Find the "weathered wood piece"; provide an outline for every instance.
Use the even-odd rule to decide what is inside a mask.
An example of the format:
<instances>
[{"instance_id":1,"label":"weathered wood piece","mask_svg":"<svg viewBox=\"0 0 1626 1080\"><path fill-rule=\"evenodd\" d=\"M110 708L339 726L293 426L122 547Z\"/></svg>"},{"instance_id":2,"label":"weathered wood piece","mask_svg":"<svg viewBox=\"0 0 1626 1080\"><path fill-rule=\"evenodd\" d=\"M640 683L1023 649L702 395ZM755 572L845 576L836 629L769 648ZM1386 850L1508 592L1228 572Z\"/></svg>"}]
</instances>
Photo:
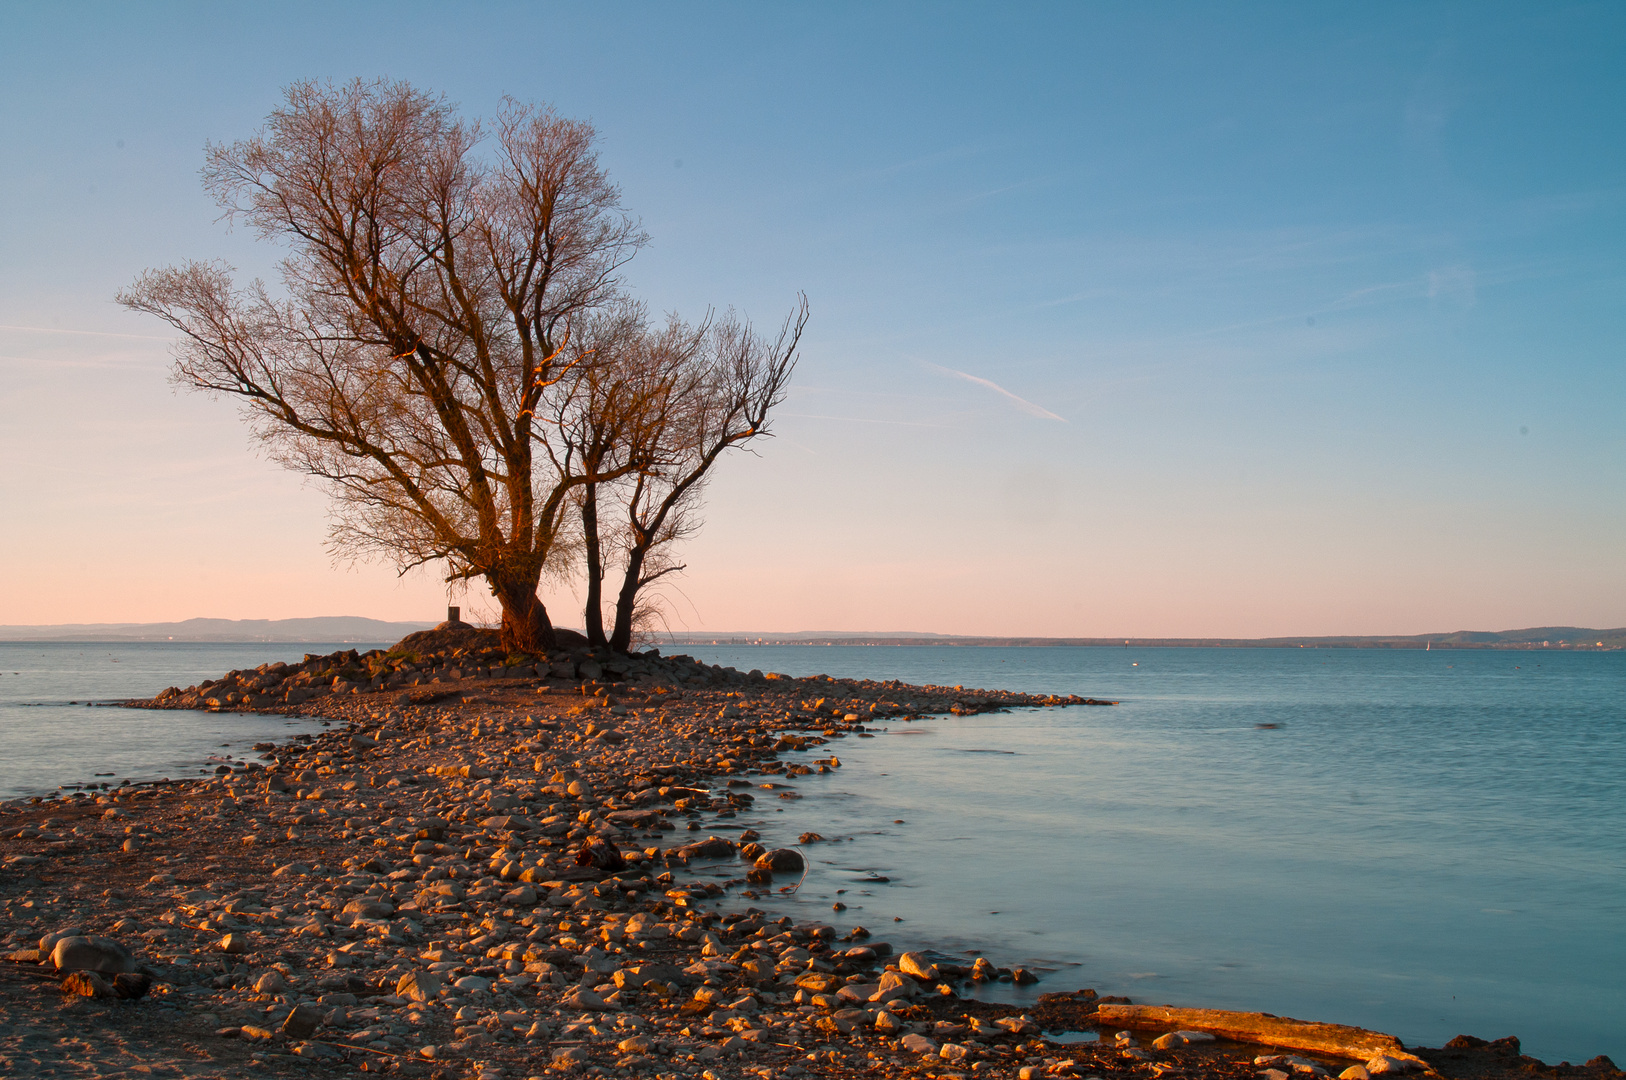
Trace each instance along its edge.
<instances>
[{"instance_id":1,"label":"weathered wood piece","mask_svg":"<svg viewBox=\"0 0 1626 1080\"><path fill-rule=\"evenodd\" d=\"M1102 1004L1097 1010L1097 1022L1100 1027L1189 1029L1206 1032L1225 1039L1365 1061L1379 1054L1414 1064L1417 1069L1429 1070L1426 1062L1407 1052L1396 1037L1351 1026L1302 1021L1264 1013L1138 1005Z\"/></svg>"}]
</instances>

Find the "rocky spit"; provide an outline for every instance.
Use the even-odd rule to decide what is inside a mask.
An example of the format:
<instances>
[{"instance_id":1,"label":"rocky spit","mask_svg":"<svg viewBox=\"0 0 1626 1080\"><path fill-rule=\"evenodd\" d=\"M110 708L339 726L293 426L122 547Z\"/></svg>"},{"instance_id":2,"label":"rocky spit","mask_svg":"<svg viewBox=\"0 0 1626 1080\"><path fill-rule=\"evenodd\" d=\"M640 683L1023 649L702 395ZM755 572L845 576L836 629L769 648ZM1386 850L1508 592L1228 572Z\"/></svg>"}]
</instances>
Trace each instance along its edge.
<instances>
[{"instance_id":1,"label":"rocky spit","mask_svg":"<svg viewBox=\"0 0 1626 1080\"><path fill-rule=\"evenodd\" d=\"M268 710L321 718L330 726L195 781L148 784L0 804L0 1077L243 1077L381 1072L404 1077L510 1080L545 1075L692 1080L807 1080L814 1077L1216 1077L1366 1076L1410 1063L1299 1057L1186 1032L1095 1032L1098 1006L1129 1000L1060 986L1027 1009L961 997L977 981L1035 979L994 959L895 951L871 929L840 921L797 922L752 906L771 890L797 889L813 833L794 848L765 849L737 820L768 805L794 815L796 777L839 769L840 739L868 737L873 726L939 714L1107 703L992 691L744 673L657 654L612 658L569 647L548 658L503 655L492 636L460 629L414 635L387 653L344 652L240 672L136 706ZM1517 1041L1459 1038L1441 1050L1414 1052L1441 1076L1620 1076L1607 1060L1551 1067L1519 1054Z\"/></svg>"}]
</instances>

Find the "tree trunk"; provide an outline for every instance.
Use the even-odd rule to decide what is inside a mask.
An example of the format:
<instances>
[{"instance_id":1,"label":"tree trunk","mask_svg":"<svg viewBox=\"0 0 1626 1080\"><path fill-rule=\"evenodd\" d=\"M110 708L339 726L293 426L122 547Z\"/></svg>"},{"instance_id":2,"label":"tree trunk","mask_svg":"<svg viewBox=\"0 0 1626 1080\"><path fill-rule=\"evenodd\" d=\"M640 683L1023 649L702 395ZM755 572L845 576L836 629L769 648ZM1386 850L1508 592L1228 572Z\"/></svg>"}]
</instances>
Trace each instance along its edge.
<instances>
[{"instance_id":1,"label":"tree trunk","mask_svg":"<svg viewBox=\"0 0 1626 1080\"><path fill-rule=\"evenodd\" d=\"M581 511L585 549L587 592L584 610L586 636L592 646L602 648L607 644L603 626L602 609L602 587L604 571L602 566L597 514L596 483L584 484Z\"/></svg>"},{"instance_id":2,"label":"tree trunk","mask_svg":"<svg viewBox=\"0 0 1626 1080\"><path fill-rule=\"evenodd\" d=\"M623 580L617 599L614 626L608 645L612 651L624 654L630 652L633 629L633 620L636 598L641 586L641 574L645 551L635 544L629 552Z\"/></svg>"},{"instance_id":3,"label":"tree trunk","mask_svg":"<svg viewBox=\"0 0 1626 1080\"><path fill-rule=\"evenodd\" d=\"M536 593L536 583L532 582L528 585L516 584L505 587L501 585L493 588L502 609L501 643L509 652L542 653L552 650L556 644L554 631L544 605Z\"/></svg>"},{"instance_id":4,"label":"tree trunk","mask_svg":"<svg viewBox=\"0 0 1626 1080\"><path fill-rule=\"evenodd\" d=\"M1168 1007L1102 1004L1097 1011L1098 1023L1102 1028L1160 1028L1197 1030L1230 1040L1362 1060L1381 1054L1427 1069L1427 1063L1406 1051L1398 1037L1349 1026L1302 1021L1268 1014Z\"/></svg>"}]
</instances>

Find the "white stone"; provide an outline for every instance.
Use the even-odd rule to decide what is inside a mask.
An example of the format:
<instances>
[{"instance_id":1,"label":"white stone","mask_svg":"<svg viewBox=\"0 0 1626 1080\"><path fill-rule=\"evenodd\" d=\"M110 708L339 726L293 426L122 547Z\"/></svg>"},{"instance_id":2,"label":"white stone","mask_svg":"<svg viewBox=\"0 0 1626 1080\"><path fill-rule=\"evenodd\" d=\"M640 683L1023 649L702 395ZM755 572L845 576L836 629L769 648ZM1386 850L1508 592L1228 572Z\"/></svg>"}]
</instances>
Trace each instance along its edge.
<instances>
[{"instance_id":1,"label":"white stone","mask_svg":"<svg viewBox=\"0 0 1626 1080\"><path fill-rule=\"evenodd\" d=\"M1385 1054L1379 1054L1366 1061L1365 1067L1370 1076L1376 1076L1397 1073L1415 1070L1421 1067L1416 1061L1393 1057Z\"/></svg>"}]
</instances>

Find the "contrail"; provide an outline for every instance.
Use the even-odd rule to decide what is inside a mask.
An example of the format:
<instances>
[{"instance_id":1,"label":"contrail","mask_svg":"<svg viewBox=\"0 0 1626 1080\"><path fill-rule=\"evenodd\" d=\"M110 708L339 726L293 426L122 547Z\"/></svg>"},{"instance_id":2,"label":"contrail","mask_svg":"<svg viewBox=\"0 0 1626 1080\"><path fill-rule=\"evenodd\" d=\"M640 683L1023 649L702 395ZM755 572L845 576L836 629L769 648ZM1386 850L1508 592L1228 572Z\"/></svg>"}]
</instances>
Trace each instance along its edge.
<instances>
[{"instance_id":1,"label":"contrail","mask_svg":"<svg viewBox=\"0 0 1626 1080\"><path fill-rule=\"evenodd\" d=\"M1009 391L990 380L961 371L922 361L927 366L945 374L989 388L1012 401L1020 408L1034 416L1045 419L1068 423L1066 419Z\"/></svg>"}]
</instances>

